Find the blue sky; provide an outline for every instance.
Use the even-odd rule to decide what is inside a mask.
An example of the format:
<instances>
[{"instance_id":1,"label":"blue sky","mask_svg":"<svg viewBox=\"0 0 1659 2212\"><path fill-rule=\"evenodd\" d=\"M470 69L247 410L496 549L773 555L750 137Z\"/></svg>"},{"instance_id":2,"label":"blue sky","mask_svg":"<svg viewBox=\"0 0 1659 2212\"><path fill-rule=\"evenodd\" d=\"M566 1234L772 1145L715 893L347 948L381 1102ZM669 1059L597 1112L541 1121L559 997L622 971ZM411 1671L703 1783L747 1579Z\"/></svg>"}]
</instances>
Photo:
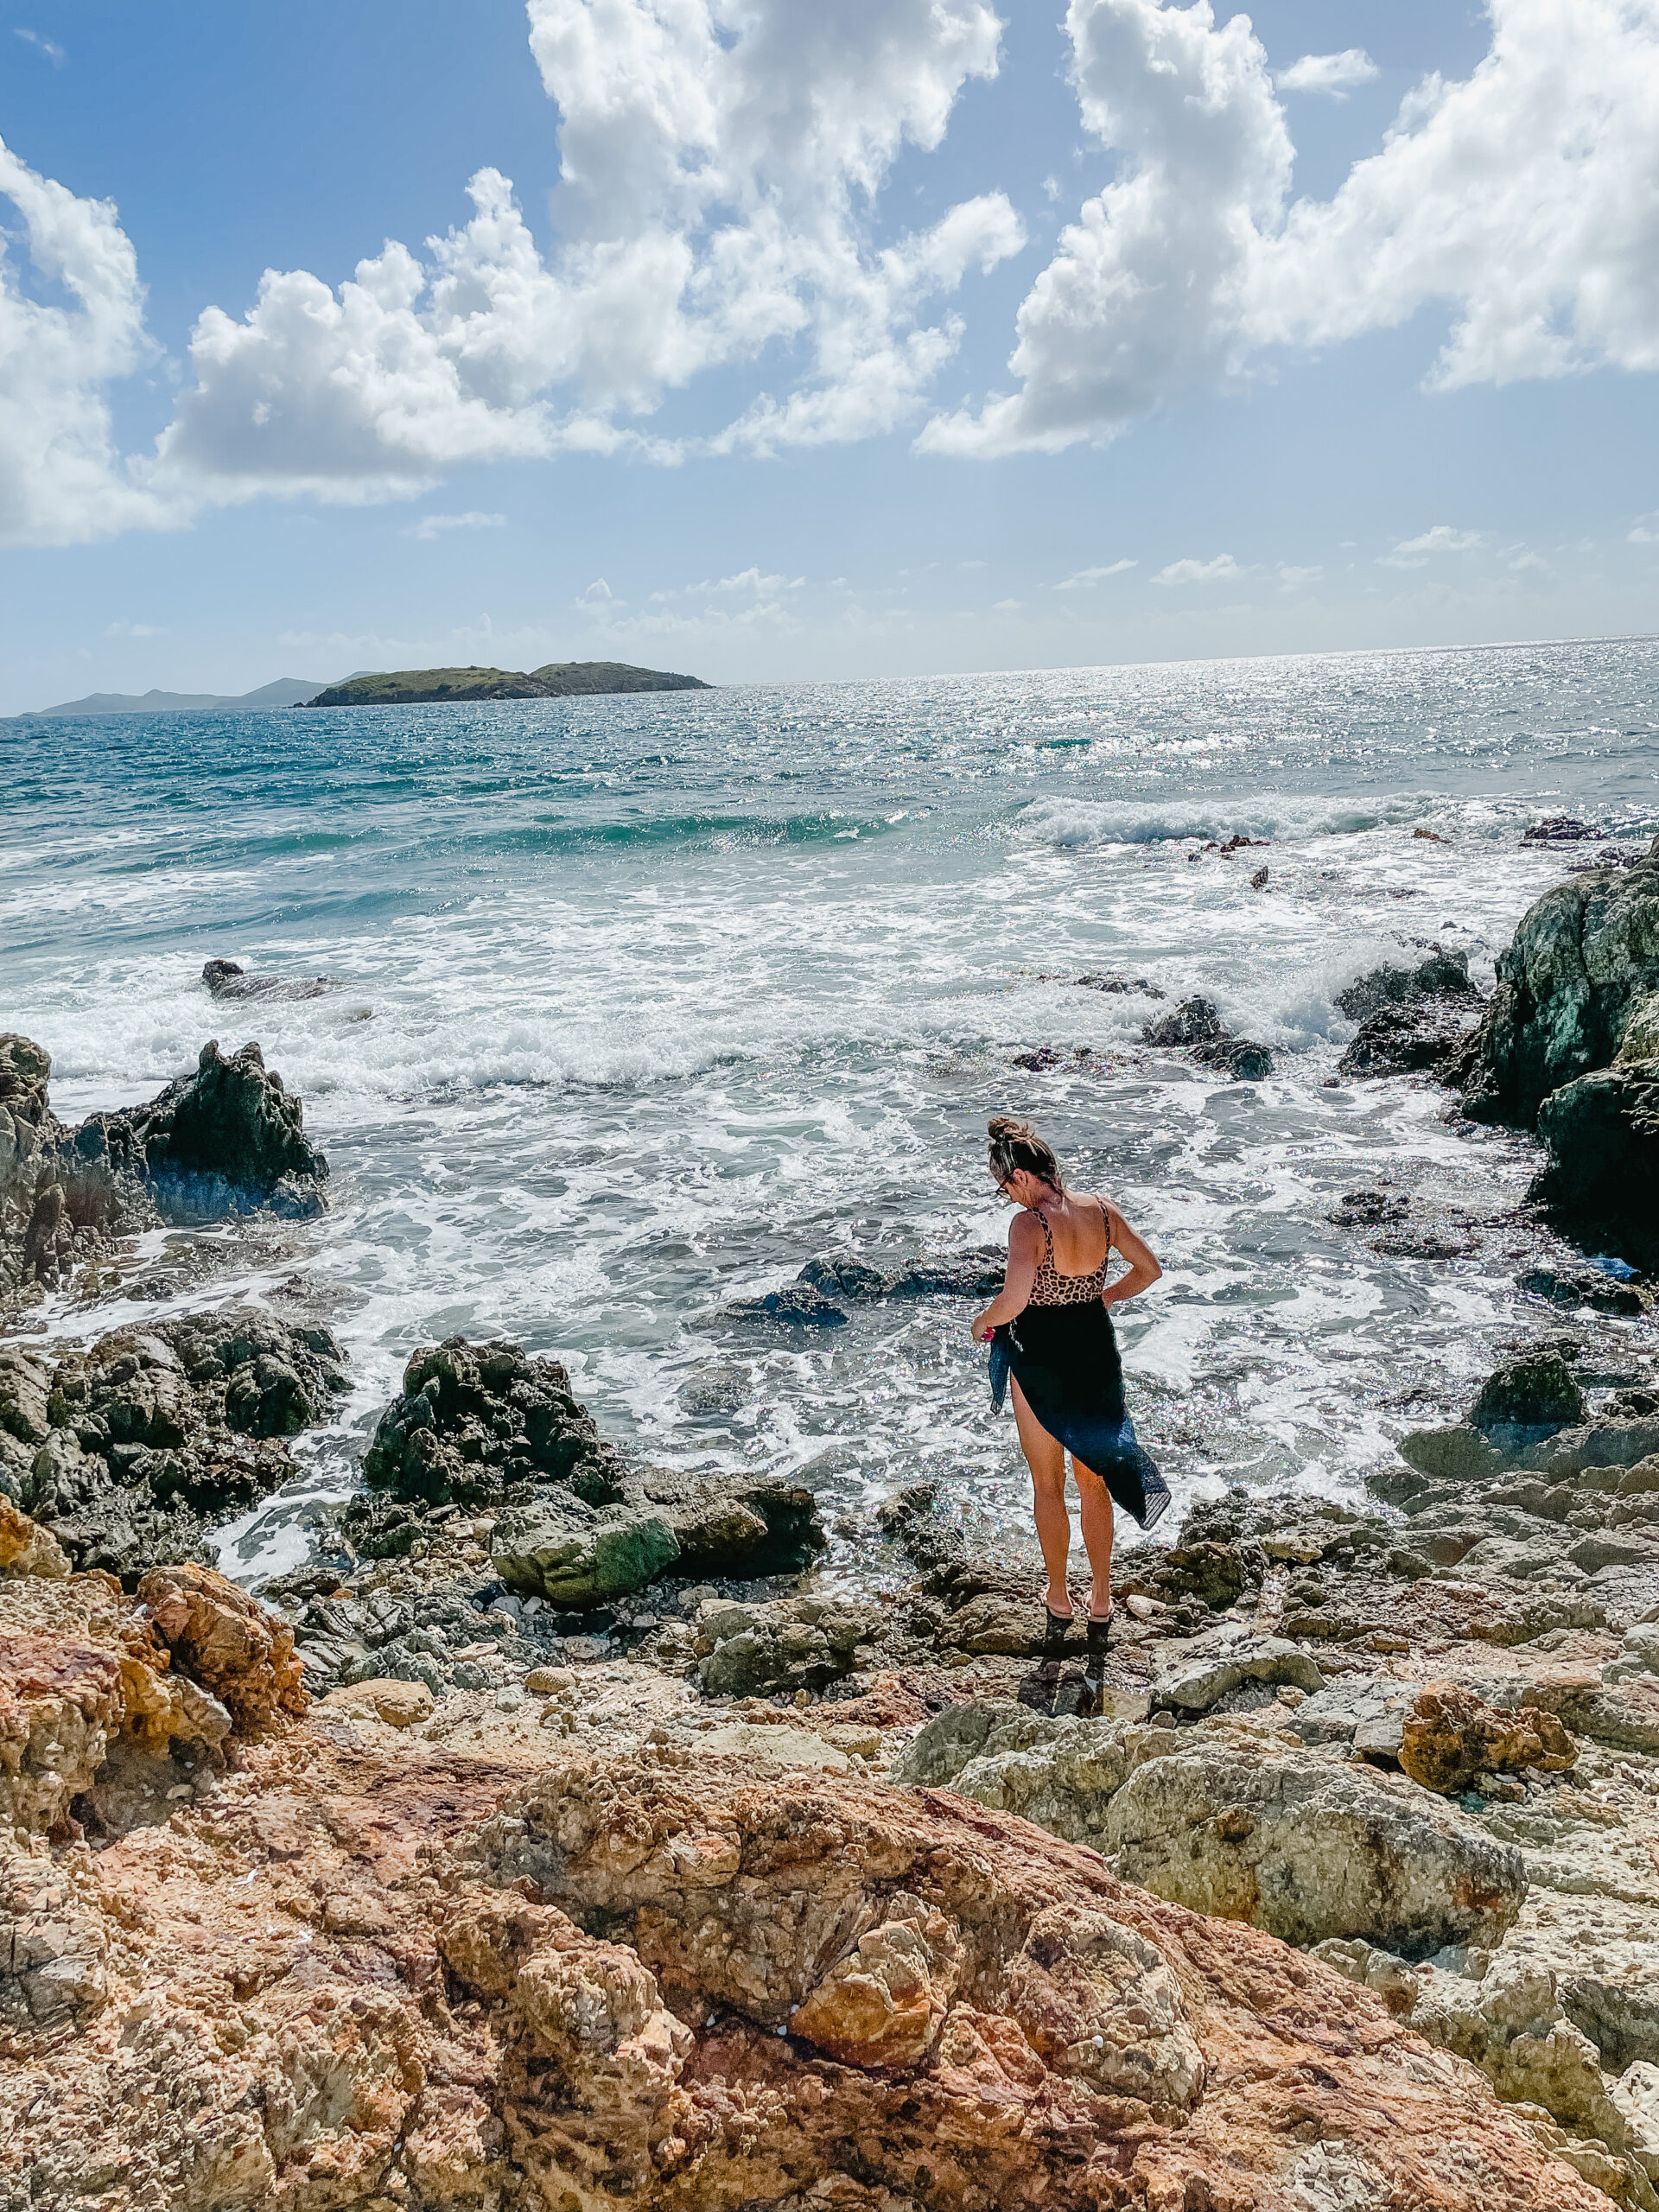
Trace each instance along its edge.
<instances>
[{"instance_id":1,"label":"blue sky","mask_svg":"<svg viewBox=\"0 0 1659 2212\"><path fill-rule=\"evenodd\" d=\"M284 673L326 680L358 667L621 657L727 680L846 677L1643 631L1659 627L1659 0L1277 0L1243 16L1147 0L1072 0L1069 11L975 0L506 0L291 3L280 13L111 0L0 1L0 713L103 689L242 690Z\"/></svg>"}]
</instances>

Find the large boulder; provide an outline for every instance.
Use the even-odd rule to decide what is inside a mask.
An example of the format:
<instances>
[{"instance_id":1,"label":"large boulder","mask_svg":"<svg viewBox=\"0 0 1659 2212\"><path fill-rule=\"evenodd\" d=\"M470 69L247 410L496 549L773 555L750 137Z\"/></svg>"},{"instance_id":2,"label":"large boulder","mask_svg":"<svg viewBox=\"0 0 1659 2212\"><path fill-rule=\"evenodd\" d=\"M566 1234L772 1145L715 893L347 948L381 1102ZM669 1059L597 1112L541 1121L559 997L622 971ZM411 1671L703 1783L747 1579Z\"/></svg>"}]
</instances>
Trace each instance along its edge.
<instances>
[{"instance_id":1,"label":"large boulder","mask_svg":"<svg viewBox=\"0 0 1659 2212\"><path fill-rule=\"evenodd\" d=\"M363 1464L367 1484L400 1499L492 1506L511 1497L517 1486L554 1481L595 1507L620 1500L620 1461L572 1392L568 1370L556 1359L526 1356L521 1346L499 1338L477 1344L456 1335L438 1344L418 1347L406 1363L402 1392L382 1413Z\"/></svg>"},{"instance_id":2,"label":"large boulder","mask_svg":"<svg viewBox=\"0 0 1659 2212\"><path fill-rule=\"evenodd\" d=\"M1336 1007L1348 1019L1364 1024L1386 1008L1403 1007L1426 1000L1446 999L1478 1005L1480 995L1470 978L1467 953L1456 950L1448 951L1434 945L1427 958L1411 968L1389 963L1366 974L1337 995Z\"/></svg>"},{"instance_id":3,"label":"large boulder","mask_svg":"<svg viewBox=\"0 0 1659 2212\"><path fill-rule=\"evenodd\" d=\"M1306 1753L1293 1756L1205 1743L1182 1749L1138 1767L1109 1802L1098 1843L1122 1877L1193 1910L1245 1921L1301 1947L1334 1936L1357 1936L1414 1960L1461 1942L1495 1947L1519 1913L1528 1886L1522 1856L1410 1783L1360 1765L1326 1764Z\"/></svg>"},{"instance_id":4,"label":"large boulder","mask_svg":"<svg viewBox=\"0 0 1659 2212\"><path fill-rule=\"evenodd\" d=\"M1545 1344L1505 1360L1486 1378L1469 1416L1471 1426L1497 1442L1532 1443L1583 1420L1586 1410L1584 1395L1560 1349Z\"/></svg>"},{"instance_id":5,"label":"large boulder","mask_svg":"<svg viewBox=\"0 0 1659 2212\"><path fill-rule=\"evenodd\" d=\"M1474 1118L1532 1127L1544 1100L1561 1087L1613 1061L1643 1001L1659 987L1659 840L1651 853L1634 868L1593 869L1553 887L1524 914L1510 948L1498 958L1497 989L1458 1072L1465 1090L1465 1109Z\"/></svg>"},{"instance_id":6,"label":"large boulder","mask_svg":"<svg viewBox=\"0 0 1659 2212\"><path fill-rule=\"evenodd\" d=\"M676 1563L680 1549L671 1528L660 1515L619 1504L596 1510L573 1494L543 1497L532 1505L511 1510L499 1516L493 1534L492 1556L498 1573L512 1590L542 1598L559 1607L586 1611L646 1586Z\"/></svg>"},{"instance_id":7,"label":"large boulder","mask_svg":"<svg viewBox=\"0 0 1659 2212\"><path fill-rule=\"evenodd\" d=\"M1537 1110L1536 1127L1550 1156L1528 1193L1584 1237L1595 1237L1644 1267L1659 1266L1659 1057L1603 1068L1564 1084L1544 1098Z\"/></svg>"}]
</instances>

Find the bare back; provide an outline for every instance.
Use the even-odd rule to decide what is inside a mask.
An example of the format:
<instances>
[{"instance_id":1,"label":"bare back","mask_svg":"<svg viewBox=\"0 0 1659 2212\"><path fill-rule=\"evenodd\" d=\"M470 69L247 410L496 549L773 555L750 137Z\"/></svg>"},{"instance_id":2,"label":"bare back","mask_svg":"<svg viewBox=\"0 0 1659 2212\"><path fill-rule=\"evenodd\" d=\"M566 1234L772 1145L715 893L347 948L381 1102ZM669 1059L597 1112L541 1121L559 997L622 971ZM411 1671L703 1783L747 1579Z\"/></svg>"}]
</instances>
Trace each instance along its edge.
<instances>
[{"instance_id":1,"label":"bare back","mask_svg":"<svg viewBox=\"0 0 1659 2212\"><path fill-rule=\"evenodd\" d=\"M1068 1192L1059 1204L1042 1208L1039 1220L1047 1227L1055 1271L1062 1277L1087 1277L1102 1273L1111 1247L1110 1213L1106 1202L1096 1196L1080 1196Z\"/></svg>"}]
</instances>

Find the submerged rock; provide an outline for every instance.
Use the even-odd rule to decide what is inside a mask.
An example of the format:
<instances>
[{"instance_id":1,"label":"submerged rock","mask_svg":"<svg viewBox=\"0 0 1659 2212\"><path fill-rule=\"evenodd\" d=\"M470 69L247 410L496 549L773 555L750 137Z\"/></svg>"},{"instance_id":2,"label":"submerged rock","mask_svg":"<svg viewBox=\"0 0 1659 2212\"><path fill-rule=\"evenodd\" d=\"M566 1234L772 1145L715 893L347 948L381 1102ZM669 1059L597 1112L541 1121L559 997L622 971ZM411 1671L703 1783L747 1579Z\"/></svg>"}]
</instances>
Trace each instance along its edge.
<instances>
[{"instance_id":1,"label":"submerged rock","mask_svg":"<svg viewBox=\"0 0 1659 2212\"><path fill-rule=\"evenodd\" d=\"M321 996L331 987L327 978L294 979L249 974L237 963L215 957L204 963L200 979L214 998L234 1000L254 999L302 1000Z\"/></svg>"},{"instance_id":2,"label":"submerged rock","mask_svg":"<svg viewBox=\"0 0 1659 2212\"><path fill-rule=\"evenodd\" d=\"M1528 1270L1516 1280L1518 1287L1554 1305L1572 1307L1584 1306L1617 1315L1636 1317L1653 1311L1653 1293L1646 1283L1635 1279L1624 1279L1594 1265L1541 1267Z\"/></svg>"}]
</instances>

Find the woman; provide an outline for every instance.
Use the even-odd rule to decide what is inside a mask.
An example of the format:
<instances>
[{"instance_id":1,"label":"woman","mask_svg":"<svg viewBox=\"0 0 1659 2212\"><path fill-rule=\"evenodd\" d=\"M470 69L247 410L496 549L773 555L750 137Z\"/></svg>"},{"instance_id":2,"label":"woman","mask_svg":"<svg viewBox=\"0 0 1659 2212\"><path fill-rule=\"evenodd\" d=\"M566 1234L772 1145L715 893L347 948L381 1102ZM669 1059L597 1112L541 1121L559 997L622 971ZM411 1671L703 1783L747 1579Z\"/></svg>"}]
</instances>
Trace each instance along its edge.
<instances>
[{"instance_id":1,"label":"woman","mask_svg":"<svg viewBox=\"0 0 1659 2212\"><path fill-rule=\"evenodd\" d=\"M1109 1306L1138 1294L1160 1278L1161 1268L1151 1251L1106 1201L1067 1192L1055 1154L1028 1125L1000 1116L989 1122L989 1166L1000 1192L1023 1209L1012 1224L1004 1289L970 1324L976 1342L992 1342L991 1382L998 1411L1010 1377L1020 1445L1031 1470L1037 1531L1048 1577L1044 1656L1056 1657L1072 1617L1066 1573L1071 1529L1065 1500L1065 1452L1070 1449L1081 1503L1081 1526L1092 1576L1086 1649L1096 1657L1107 1650L1112 1606L1109 1574L1116 1498L1146 1529L1167 1508L1170 1494L1153 1461L1136 1440L1125 1406L1121 1363ZM1107 1284L1106 1261L1115 1247L1129 1263L1128 1272Z\"/></svg>"}]
</instances>

